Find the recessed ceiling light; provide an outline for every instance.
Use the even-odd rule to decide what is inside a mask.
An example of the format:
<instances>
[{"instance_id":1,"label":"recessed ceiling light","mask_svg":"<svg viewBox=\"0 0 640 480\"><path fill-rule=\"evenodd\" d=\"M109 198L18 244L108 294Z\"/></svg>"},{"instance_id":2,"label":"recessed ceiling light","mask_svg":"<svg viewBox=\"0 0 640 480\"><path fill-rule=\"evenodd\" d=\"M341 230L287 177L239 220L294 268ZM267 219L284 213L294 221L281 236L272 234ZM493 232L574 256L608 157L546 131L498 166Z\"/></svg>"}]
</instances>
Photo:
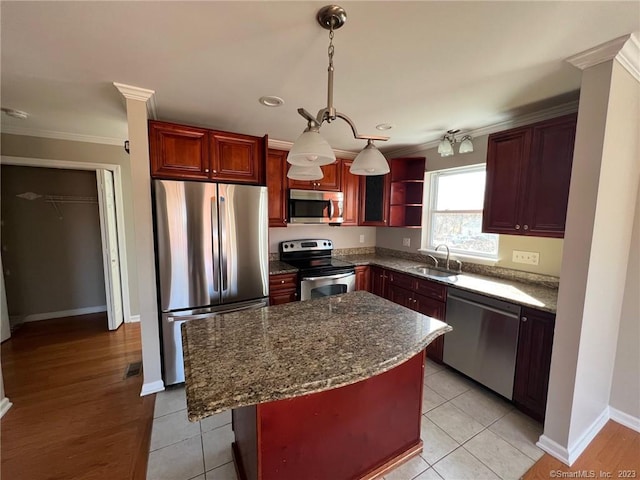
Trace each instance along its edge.
<instances>
[{"instance_id":1,"label":"recessed ceiling light","mask_svg":"<svg viewBox=\"0 0 640 480\"><path fill-rule=\"evenodd\" d=\"M21 119L25 119L28 117L28 113L26 112L14 109L2 107L1 111L7 115L12 117Z\"/></svg>"},{"instance_id":2,"label":"recessed ceiling light","mask_svg":"<svg viewBox=\"0 0 640 480\"><path fill-rule=\"evenodd\" d=\"M386 123L382 123L375 126L376 129L384 131L385 130L389 130L393 128L393 125Z\"/></svg>"},{"instance_id":3,"label":"recessed ceiling light","mask_svg":"<svg viewBox=\"0 0 640 480\"><path fill-rule=\"evenodd\" d=\"M275 96L264 96L259 99L260 103L265 106L270 107L278 107L284 104L284 100L282 98Z\"/></svg>"}]
</instances>

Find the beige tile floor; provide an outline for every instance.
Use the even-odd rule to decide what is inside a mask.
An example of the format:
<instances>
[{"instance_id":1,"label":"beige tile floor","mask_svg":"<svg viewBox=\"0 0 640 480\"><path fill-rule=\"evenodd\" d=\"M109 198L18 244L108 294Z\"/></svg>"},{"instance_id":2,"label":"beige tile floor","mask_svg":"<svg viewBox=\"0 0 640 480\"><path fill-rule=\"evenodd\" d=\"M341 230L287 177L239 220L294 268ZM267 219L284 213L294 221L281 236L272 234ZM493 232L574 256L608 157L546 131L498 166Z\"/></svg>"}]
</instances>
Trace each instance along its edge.
<instances>
[{"instance_id":1,"label":"beige tile floor","mask_svg":"<svg viewBox=\"0 0 640 480\"><path fill-rule=\"evenodd\" d=\"M421 431L424 444L422 453L386 475L383 480L409 480L518 479L544 454L535 444L542 431L542 426L514 409L509 403L450 369L428 360L426 368ZM175 388L157 394L147 474L147 480L237 480L231 456L232 434L230 412L222 413L192 424L187 419L184 388Z\"/></svg>"}]
</instances>

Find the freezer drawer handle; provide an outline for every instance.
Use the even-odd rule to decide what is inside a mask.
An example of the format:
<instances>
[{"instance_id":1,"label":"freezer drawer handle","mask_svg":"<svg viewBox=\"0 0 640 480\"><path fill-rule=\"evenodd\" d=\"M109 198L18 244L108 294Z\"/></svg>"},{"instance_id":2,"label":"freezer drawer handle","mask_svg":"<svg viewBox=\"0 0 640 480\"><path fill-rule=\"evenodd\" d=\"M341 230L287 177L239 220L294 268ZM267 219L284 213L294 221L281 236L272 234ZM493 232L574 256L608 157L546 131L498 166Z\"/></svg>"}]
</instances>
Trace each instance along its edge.
<instances>
[{"instance_id":1,"label":"freezer drawer handle","mask_svg":"<svg viewBox=\"0 0 640 480\"><path fill-rule=\"evenodd\" d=\"M482 304L466 299L450 294L449 293L448 298L461 302L483 309L487 310L515 319L520 319L520 315L496 308L488 306L489 305Z\"/></svg>"}]
</instances>

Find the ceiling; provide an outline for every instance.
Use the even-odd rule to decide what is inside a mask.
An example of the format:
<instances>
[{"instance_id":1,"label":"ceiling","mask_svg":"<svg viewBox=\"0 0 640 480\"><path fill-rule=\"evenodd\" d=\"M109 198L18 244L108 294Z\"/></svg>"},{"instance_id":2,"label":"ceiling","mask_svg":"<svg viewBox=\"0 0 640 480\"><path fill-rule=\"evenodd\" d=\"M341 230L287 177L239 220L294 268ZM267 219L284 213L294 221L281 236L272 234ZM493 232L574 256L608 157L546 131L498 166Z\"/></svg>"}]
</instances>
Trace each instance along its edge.
<instances>
[{"instance_id":1,"label":"ceiling","mask_svg":"<svg viewBox=\"0 0 640 480\"><path fill-rule=\"evenodd\" d=\"M295 111L301 106L314 114L326 105L328 32L315 23L315 14L326 2L151 2L1 2L1 104L31 114L23 121L2 114L2 131L80 138L99 138L116 144L127 138L126 106L113 81L154 90L157 119L170 121L294 141L307 124ZM440 138L446 129L472 130L503 121L550 98L558 101L579 89L581 72L563 59L625 34L640 30L640 2L591 1L585 2L401 2L358 1L341 3L349 17L344 27L335 33L335 107L353 120L362 134L382 134L374 128L379 123L392 123L391 141L379 145L384 152ZM320 129L333 148L358 151L364 142L354 140L347 124L339 120ZM257 102L262 95L277 95L286 101L280 108L266 108Z\"/></svg>"}]
</instances>

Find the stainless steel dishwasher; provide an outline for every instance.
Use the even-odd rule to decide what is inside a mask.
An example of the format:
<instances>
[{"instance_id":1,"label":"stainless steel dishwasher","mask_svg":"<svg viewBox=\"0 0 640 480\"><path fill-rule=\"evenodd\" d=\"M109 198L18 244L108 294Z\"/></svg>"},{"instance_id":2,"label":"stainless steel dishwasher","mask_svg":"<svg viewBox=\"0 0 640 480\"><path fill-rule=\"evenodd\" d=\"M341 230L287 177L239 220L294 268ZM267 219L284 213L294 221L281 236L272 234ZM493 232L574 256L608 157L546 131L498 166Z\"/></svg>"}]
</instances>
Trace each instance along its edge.
<instances>
[{"instance_id":1,"label":"stainless steel dishwasher","mask_svg":"<svg viewBox=\"0 0 640 480\"><path fill-rule=\"evenodd\" d=\"M512 399L520 318L520 306L485 296L449 287L446 310L446 322L452 326L454 330L444 335L444 344L443 359L444 363L463 373L508 399Z\"/></svg>"}]
</instances>

